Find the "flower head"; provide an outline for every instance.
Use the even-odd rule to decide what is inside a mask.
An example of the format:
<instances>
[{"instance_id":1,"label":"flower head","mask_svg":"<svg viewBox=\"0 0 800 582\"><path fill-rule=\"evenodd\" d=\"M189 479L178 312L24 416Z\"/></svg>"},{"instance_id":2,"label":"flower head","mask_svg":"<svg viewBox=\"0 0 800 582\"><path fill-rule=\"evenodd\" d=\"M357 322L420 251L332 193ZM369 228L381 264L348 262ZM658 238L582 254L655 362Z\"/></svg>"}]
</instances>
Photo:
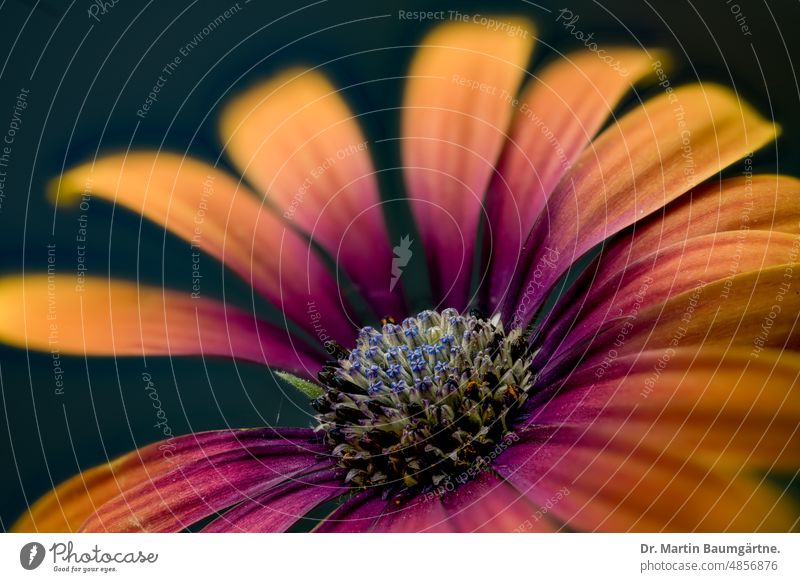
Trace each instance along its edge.
<instances>
[{"instance_id":1,"label":"flower head","mask_svg":"<svg viewBox=\"0 0 800 582\"><path fill-rule=\"evenodd\" d=\"M362 329L354 351L319 373L326 390L312 405L320 412L318 430L324 433L340 468L347 470L345 480L361 487L382 485L401 492L430 488L451 476L471 467L510 433L512 418L523 404L534 382L525 339L518 329L507 338L499 321L487 321L473 315L463 316L452 308L442 312L426 311L397 325L388 322L380 333L370 328Z\"/></svg>"},{"instance_id":2,"label":"flower head","mask_svg":"<svg viewBox=\"0 0 800 582\"><path fill-rule=\"evenodd\" d=\"M318 70L289 70L236 96L225 109L220 124L225 151L244 179L201 161L167 153L143 151L104 156L54 180L51 196L62 204L84 190L144 215L217 259L280 309L295 328L276 325L194 291L191 295L139 284L88 277L57 290L57 341L61 353L132 355L216 355L263 363L309 396L316 413L310 428L231 429L186 435L155 443L70 479L36 503L16 525L17 530L178 531L213 517L205 531L285 531L318 506L337 502L319 531L796 530L797 504L764 476L769 472L795 474L800 464L797 318L800 302L795 273L800 247L800 181L775 174L719 179L718 172L773 140L778 130L728 89L711 83L668 88L607 123L633 84L666 78L662 55L642 49L606 47L607 60L590 51L560 56L527 80L525 67L536 35L530 22L509 17L506 28L463 22L440 25L425 38L410 67L402 113L401 150L406 191L431 283L430 308L412 316L402 272L415 256L414 236L390 241L368 142L339 91ZM45 310L56 281L47 274L0 280L0 340L47 350L53 322ZM348 298L359 293L376 316L360 316ZM336 260L335 278L320 251Z\"/></svg>"}]
</instances>

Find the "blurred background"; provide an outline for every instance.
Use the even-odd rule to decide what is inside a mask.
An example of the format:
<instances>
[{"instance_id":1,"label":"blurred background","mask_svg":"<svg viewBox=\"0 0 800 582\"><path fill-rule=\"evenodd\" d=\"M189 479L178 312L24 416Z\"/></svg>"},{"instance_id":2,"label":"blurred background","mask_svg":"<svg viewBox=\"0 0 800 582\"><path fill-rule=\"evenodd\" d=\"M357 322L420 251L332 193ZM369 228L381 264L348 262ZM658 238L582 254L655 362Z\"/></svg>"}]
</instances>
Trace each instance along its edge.
<instances>
[{"instance_id":1,"label":"blurred background","mask_svg":"<svg viewBox=\"0 0 800 582\"><path fill-rule=\"evenodd\" d=\"M674 56L673 84L701 79L725 83L784 127L780 142L756 155L754 170L800 174L800 94L794 60L800 58L800 41L794 29L800 20L798 0L599 0L444 2L406 0L373 2L335 0L272 2L217 0L173 2L62 0L0 1L0 129L4 134L19 94L26 91L28 105L13 141L0 210L0 274L45 270L48 244L57 244L65 272L73 271L77 211L55 210L45 199L45 184L62 170L103 152L147 145L187 153L225 166L215 128L220 106L232 93L289 65L321 65L339 86L359 84L345 95L361 118L369 141L398 134L402 81L415 45L433 23L400 19L398 11L456 10L467 13L526 15L537 22L539 39L531 68L580 43L556 19L564 8L579 16L579 27L600 42L664 47ZM0 347L0 530L7 530L25 507L60 481L84 469L160 438L142 376L141 359L62 358L64 393L56 396L50 355ZM147 366L174 434L228 427L310 424L311 409L259 366L215 360L148 358ZM181 289L190 288L189 245L136 216L97 201L89 209L87 268L94 275L112 274ZM189 51L144 120L136 114L161 71L200 31L227 9L234 13ZM251 289L218 268L203 281L207 293L250 308ZM392 140L371 148L378 167L398 165ZM403 188L398 176L383 176L385 195L396 196ZM425 305L425 285L421 284L415 299L416 306ZM410 275L424 279L421 268L412 261ZM641 96L658 90L643 88Z\"/></svg>"}]
</instances>

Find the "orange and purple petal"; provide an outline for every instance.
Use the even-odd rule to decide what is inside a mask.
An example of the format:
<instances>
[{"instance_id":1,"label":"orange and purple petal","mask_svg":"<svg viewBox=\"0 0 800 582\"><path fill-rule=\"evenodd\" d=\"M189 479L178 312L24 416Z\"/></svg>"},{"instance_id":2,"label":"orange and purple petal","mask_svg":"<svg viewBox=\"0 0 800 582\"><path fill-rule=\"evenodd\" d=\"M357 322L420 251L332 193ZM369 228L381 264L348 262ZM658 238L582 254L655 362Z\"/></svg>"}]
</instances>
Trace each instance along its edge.
<instances>
[{"instance_id":1,"label":"orange and purple petal","mask_svg":"<svg viewBox=\"0 0 800 582\"><path fill-rule=\"evenodd\" d=\"M800 356L766 350L757 357L746 351L683 348L667 352L661 350L621 357L600 368L584 365L552 392L543 394L521 431L524 442L503 454L498 461L498 470L507 480L539 501L564 486L570 494L552 510L570 527L615 531L788 531L796 528L797 504L764 476L767 471L793 471L797 467L800 436L795 425L800 409L797 387L800 376Z\"/></svg>"},{"instance_id":2,"label":"orange and purple petal","mask_svg":"<svg viewBox=\"0 0 800 582\"><path fill-rule=\"evenodd\" d=\"M269 449L314 454L318 446L310 429L280 429L262 428L212 431L181 436L152 444L127 454L106 464L87 470L64 482L36 502L13 526L13 532L39 532L78 531L86 521L108 503L145 484L151 483L199 461L208 461L236 451L243 453L249 449L256 451ZM265 469L265 479L275 475L273 471Z\"/></svg>"},{"instance_id":3,"label":"orange and purple petal","mask_svg":"<svg viewBox=\"0 0 800 582\"><path fill-rule=\"evenodd\" d=\"M287 223L297 225L327 250L377 312L399 318L407 315L401 286L390 288L392 253L370 150L371 146L362 132L356 118L340 93L323 74L313 70L290 69L265 82L255 85L233 99L223 111L220 128L226 150L237 167L268 201L276 207Z\"/></svg>"},{"instance_id":4,"label":"orange and purple petal","mask_svg":"<svg viewBox=\"0 0 800 582\"><path fill-rule=\"evenodd\" d=\"M634 354L641 351L693 346L745 347L757 354L767 348L794 350L800 349L800 295L790 282L797 264L792 262L743 273L711 283L699 282L692 289L670 297L662 303L645 308L635 317L635 321L615 320L601 330L583 352L584 364L591 365L604 358L603 354L620 331L622 325L626 325L625 337L616 348L618 354ZM800 239L795 239L794 252L800 252Z\"/></svg>"},{"instance_id":5,"label":"orange and purple petal","mask_svg":"<svg viewBox=\"0 0 800 582\"><path fill-rule=\"evenodd\" d=\"M556 318L549 318L540 358L554 359L594 339L600 329L623 330L626 340L632 330L637 337L647 324L644 319L639 322L639 314L649 308L664 305L673 298L697 290L704 294L703 287L713 283L722 284L719 295L710 297L709 302L723 308L729 299L738 275L746 273L756 273L768 268L786 265L800 254L800 237L786 233L747 229L739 231L718 232L678 242L630 263L615 276L590 283L582 298L570 293L558 308L564 312ZM692 308L691 319L694 315L694 305L686 305ZM602 260L598 263L601 269L605 266Z\"/></svg>"},{"instance_id":6,"label":"orange and purple petal","mask_svg":"<svg viewBox=\"0 0 800 582\"><path fill-rule=\"evenodd\" d=\"M516 34L470 22L449 23L435 28L421 43L410 68L403 105L401 149L407 190L412 210L424 244L434 296L434 304L463 310L468 303L477 233L485 192L504 143L513 112L512 101L523 78L534 40L534 29L528 21L509 17L506 22Z\"/></svg>"},{"instance_id":7,"label":"orange and purple petal","mask_svg":"<svg viewBox=\"0 0 800 582\"><path fill-rule=\"evenodd\" d=\"M528 253L521 258L523 274L514 285L504 310L506 317L523 326L530 321L557 280L586 252L607 238L666 205L709 177L775 138L778 128L765 120L727 88L710 84L686 86L654 98L632 111L602 133L582 155L556 188L526 244Z\"/></svg>"},{"instance_id":8,"label":"orange and purple petal","mask_svg":"<svg viewBox=\"0 0 800 582\"><path fill-rule=\"evenodd\" d=\"M82 192L87 191L93 196L122 206L145 217L222 262L298 324L314 334L315 328L308 315L308 304L311 300L326 317L326 328L339 342L351 341L355 330L345 314L349 309L332 289L336 289L335 281L307 241L282 223L273 212L247 186L218 168L200 161L170 153L153 151L137 151L124 154L108 155L70 170L53 183L51 195L59 204L78 200Z\"/></svg>"},{"instance_id":9,"label":"orange and purple petal","mask_svg":"<svg viewBox=\"0 0 800 582\"><path fill-rule=\"evenodd\" d=\"M601 264L592 270L596 272L595 283L600 284L623 269L627 263L666 247L704 235L731 231L752 230L762 230L800 235L800 180L793 177L780 175L755 175L710 182L695 189L690 195L679 198L665 208L662 213L656 213L638 223L627 232L607 245L600 260Z\"/></svg>"},{"instance_id":10,"label":"orange and purple petal","mask_svg":"<svg viewBox=\"0 0 800 582\"><path fill-rule=\"evenodd\" d=\"M488 224L484 242L485 254L484 261L489 270L485 284L484 308L489 314L496 311L514 275L524 241L558 182L572 166L634 84L653 73L651 63L659 56L640 49L609 46L605 51L607 57L618 63L625 75L610 69L606 61L587 51L565 55L547 66L531 80L515 104L516 109L507 141L489 187L486 200Z\"/></svg>"}]
</instances>

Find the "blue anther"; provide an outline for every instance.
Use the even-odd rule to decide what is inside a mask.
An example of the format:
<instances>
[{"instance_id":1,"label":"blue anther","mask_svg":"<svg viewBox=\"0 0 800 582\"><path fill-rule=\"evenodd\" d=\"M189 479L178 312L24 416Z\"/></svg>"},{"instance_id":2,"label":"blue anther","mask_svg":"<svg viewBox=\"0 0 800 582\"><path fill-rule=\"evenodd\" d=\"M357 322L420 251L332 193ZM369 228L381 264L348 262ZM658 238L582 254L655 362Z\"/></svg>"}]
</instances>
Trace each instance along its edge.
<instances>
[{"instance_id":1,"label":"blue anther","mask_svg":"<svg viewBox=\"0 0 800 582\"><path fill-rule=\"evenodd\" d=\"M419 372L423 370L427 367L427 363L424 360L420 359L415 359L411 361L411 367L414 372Z\"/></svg>"},{"instance_id":2,"label":"blue anther","mask_svg":"<svg viewBox=\"0 0 800 582\"><path fill-rule=\"evenodd\" d=\"M393 391L397 393L406 390L408 386L405 380L401 379L402 380L390 383L390 387Z\"/></svg>"}]
</instances>

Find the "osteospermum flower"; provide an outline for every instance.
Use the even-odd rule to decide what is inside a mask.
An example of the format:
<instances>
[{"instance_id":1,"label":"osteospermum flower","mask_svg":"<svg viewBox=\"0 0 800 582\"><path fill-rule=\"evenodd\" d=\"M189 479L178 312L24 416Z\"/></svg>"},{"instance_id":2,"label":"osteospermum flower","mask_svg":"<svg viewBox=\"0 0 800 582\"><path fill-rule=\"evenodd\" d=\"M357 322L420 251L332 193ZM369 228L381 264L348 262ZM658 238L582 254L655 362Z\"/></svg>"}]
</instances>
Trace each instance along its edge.
<instances>
[{"instance_id":1,"label":"osteospermum flower","mask_svg":"<svg viewBox=\"0 0 800 582\"><path fill-rule=\"evenodd\" d=\"M75 200L83 190L140 213L215 257L282 310L291 326L278 326L206 297L88 276L77 286L34 275L5 278L0 289L0 337L10 343L46 350L54 327L60 353L122 355L216 355L256 362L275 369L310 397L316 413L313 428L260 428L191 434L155 443L70 479L32 506L14 527L18 530L177 531L202 522L206 531L284 531L318 506L338 501L319 531L793 530L800 512L769 475L794 475L800 462L797 330L800 289L794 268L800 248L800 182L774 174L718 179L718 172L775 139L777 129L725 87L709 84L672 87L656 53L620 46L560 56L532 76L525 69L535 36L529 22L509 18L505 29L464 22L441 25L425 38L412 63L404 98L400 146L408 199L427 263L434 300L426 312L409 314L401 273L411 254L411 237L394 246L388 233L367 141L340 93L316 70L290 70L245 91L224 108L220 124L224 148L243 180L204 162L152 150L105 156L61 175L51 193L60 204ZM656 76L662 87L619 118L609 118L634 85ZM345 280L363 297L376 316L357 321ZM318 249L336 260L335 279ZM54 293L56 316L48 319L48 293Z\"/></svg>"}]
</instances>

